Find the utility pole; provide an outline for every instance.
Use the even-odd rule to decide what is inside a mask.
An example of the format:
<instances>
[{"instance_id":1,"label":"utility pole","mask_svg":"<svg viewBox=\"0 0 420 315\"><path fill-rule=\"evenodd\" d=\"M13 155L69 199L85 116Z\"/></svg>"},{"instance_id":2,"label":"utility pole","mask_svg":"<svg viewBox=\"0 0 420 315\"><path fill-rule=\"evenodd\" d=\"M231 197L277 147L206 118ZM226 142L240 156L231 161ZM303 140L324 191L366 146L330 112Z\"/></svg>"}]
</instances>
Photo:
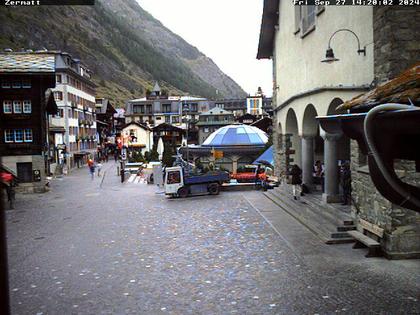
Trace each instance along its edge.
<instances>
[{"instance_id":1,"label":"utility pole","mask_svg":"<svg viewBox=\"0 0 420 315\"><path fill-rule=\"evenodd\" d=\"M185 114L186 132L186 160L188 164L189 162L189 157L188 140L188 131L189 127L188 120L188 114L189 110L188 105L183 102L182 108L183 108L182 112L187 114Z\"/></svg>"}]
</instances>

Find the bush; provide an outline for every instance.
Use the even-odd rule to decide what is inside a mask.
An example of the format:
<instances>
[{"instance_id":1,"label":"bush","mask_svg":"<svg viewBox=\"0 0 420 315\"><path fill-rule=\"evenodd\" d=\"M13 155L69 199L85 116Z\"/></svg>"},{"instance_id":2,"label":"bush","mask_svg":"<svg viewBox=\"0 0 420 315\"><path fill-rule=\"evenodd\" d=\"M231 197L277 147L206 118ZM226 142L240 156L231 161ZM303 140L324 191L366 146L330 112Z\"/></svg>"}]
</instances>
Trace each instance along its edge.
<instances>
[{"instance_id":1,"label":"bush","mask_svg":"<svg viewBox=\"0 0 420 315\"><path fill-rule=\"evenodd\" d=\"M146 160L140 151L132 151L128 159L129 162L131 163L146 162Z\"/></svg>"},{"instance_id":2,"label":"bush","mask_svg":"<svg viewBox=\"0 0 420 315\"><path fill-rule=\"evenodd\" d=\"M170 145L165 144L164 149L162 160L163 165L168 166L172 166L175 159L173 158L174 152Z\"/></svg>"}]
</instances>

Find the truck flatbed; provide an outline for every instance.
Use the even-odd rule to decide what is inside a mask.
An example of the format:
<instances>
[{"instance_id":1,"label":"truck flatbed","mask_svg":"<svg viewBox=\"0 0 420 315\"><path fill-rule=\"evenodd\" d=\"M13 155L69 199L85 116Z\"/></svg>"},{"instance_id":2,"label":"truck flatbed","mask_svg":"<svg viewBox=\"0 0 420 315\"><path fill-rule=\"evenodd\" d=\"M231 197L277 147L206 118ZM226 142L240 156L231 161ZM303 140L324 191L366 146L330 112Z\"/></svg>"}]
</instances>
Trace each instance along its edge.
<instances>
[{"instance_id":1,"label":"truck flatbed","mask_svg":"<svg viewBox=\"0 0 420 315\"><path fill-rule=\"evenodd\" d=\"M185 177L184 181L187 185L204 183L217 182L221 183L224 182L229 181L229 174L226 172L220 172L218 173L209 173L201 175L194 175L186 177Z\"/></svg>"}]
</instances>

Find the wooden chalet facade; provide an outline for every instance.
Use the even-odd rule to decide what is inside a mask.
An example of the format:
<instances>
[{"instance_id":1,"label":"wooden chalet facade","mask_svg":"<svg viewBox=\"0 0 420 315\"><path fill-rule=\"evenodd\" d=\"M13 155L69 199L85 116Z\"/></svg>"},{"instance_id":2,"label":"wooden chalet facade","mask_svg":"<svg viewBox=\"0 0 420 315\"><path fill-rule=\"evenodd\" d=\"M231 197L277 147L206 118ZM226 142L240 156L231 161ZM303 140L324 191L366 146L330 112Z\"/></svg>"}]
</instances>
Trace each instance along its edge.
<instances>
[{"instance_id":1,"label":"wooden chalet facade","mask_svg":"<svg viewBox=\"0 0 420 315\"><path fill-rule=\"evenodd\" d=\"M0 57L0 102L1 106L0 117L0 145L1 163L16 174L19 181L19 190L26 192L43 192L45 188L45 179L48 174L48 115L57 113L57 107L53 97L49 90L55 86L55 55L28 53L2 53Z\"/></svg>"}]
</instances>

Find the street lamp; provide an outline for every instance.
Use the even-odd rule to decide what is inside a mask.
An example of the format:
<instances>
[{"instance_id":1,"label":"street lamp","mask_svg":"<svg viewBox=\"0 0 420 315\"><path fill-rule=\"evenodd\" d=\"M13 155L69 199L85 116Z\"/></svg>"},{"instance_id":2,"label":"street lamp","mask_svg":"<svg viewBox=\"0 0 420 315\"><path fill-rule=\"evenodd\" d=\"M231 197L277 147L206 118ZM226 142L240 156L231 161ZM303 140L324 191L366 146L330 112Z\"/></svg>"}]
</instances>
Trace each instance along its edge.
<instances>
[{"instance_id":1,"label":"street lamp","mask_svg":"<svg viewBox=\"0 0 420 315\"><path fill-rule=\"evenodd\" d=\"M348 32L352 33L356 38L357 39L358 47L357 53L360 55L362 52L365 57L366 55L366 47L365 45L361 50L360 41L358 37L354 32L349 29L340 29L336 31L331 35L331 36L328 43L328 47L326 51L326 54L325 59L324 59L320 62L331 63L337 61L339 61L339 59L335 58L333 50L331 47L331 41L332 39L337 33L345 31Z\"/></svg>"}]
</instances>

